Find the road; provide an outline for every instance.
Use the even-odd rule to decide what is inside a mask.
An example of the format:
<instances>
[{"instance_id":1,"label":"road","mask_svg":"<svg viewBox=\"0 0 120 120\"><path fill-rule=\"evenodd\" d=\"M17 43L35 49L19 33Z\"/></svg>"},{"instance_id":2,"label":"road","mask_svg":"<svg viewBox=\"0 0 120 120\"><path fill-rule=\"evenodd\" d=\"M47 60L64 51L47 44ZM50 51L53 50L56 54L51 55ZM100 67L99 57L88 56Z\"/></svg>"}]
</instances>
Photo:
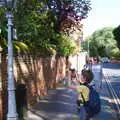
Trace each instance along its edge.
<instances>
[{"instance_id":1,"label":"road","mask_svg":"<svg viewBox=\"0 0 120 120\"><path fill-rule=\"evenodd\" d=\"M102 65L104 77L107 81L107 83L108 83L110 87L109 88L111 92L111 94L116 104L116 107L119 112L120 112L120 63L106 63Z\"/></svg>"},{"instance_id":2,"label":"road","mask_svg":"<svg viewBox=\"0 0 120 120\"><path fill-rule=\"evenodd\" d=\"M102 83L104 83L105 80L107 84L106 84L107 86L106 87L108 90L110 95L109 100L109 101L111 104L112 110L113 108L116 112L117 118L120 119L120 63L105 63L101 64L95 64L91 66L93 67L91 67L94 74L95 71L95 74L93 82L94 82L97 89L95 89L99 91L97 92L101 91L101 87L99 86L103 85L101 83L102 77L103 75L103 81ZM100 75L100 72L104 74L102 75L101 73Z\"/></svg>"},{"instance_id":3,"label":"road","mask_svg":"<svg viewBox=\"0 0 120 120\"><path fill-rule=\"evenodd\" d=\"M115 91L115 92L120 100L120 64L116 63L118 64L112 63L105 63L107 64L103 64L103 73L106 74L104 75L108 77L112 86Z\"/></svg>"}]
</instances>

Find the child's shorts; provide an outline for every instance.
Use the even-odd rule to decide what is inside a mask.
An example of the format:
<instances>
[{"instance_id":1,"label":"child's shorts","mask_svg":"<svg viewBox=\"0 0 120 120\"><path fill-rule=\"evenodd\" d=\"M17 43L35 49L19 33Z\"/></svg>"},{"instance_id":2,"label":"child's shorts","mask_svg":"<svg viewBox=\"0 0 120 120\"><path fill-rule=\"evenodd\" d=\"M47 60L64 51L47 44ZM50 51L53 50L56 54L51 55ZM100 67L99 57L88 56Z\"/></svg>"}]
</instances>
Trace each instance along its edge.
<instances>
[{"instance_id":1,"label":"child's shorts","mask_svg":"<svg viewBox=\"0 0 120 120\"><path fill-rule=\"evenodd\" d=\"M81 108L80 106L79 118L79 120L89 120L89 118L87 118L87 116L86 111L84 106L82 106Z\"/></svg>"}]
</instances>

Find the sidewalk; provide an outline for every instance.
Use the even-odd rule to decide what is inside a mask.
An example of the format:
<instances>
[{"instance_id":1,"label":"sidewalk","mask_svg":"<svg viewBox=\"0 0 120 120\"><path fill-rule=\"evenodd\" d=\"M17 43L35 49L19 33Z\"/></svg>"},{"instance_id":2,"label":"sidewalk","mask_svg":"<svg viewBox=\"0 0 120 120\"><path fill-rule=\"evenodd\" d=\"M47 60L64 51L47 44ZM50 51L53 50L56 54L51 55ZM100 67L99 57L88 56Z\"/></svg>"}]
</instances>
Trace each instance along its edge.
<instances>
[{"instance_id":1,"label":"sidewalk","mask_svg":"<svg viewBox=\"0 0 120 120\"><path fill-rule=\"evenodd\" d=\"M40 100L37 104L33 106L32 110L28 112L28 117L24 120L79 120L79 113L77 112L76 105L76 101L77 95L76 91L66 88L61 86L55 90L50 90L48 94L44 99ZM99 86L100 88L100 94L102 106L101 112L93 118L91 119L94 120L118 120L117 118L116 111L113 109L112 104L112 99L110 97L109 90L108 92L107 85L104 79L103 78L101 86ZM97 72L93 71L95 72L93 73L97 75Z\"/></svg>"},{"instance_id":2,"label":"sidewalk","mask_svg":"<svg viewBox=\"0 0 120 120\"><path fill-rule=\"evenodd\" d=\"M42 100L34 106L33 105L32 114L36 115L38 116L35 116L37 118L32 118L33 116L31 116L31 119L30 118L30 116L31 112L30 112L28 120L72 120L77 120L78 118L78 116L76 106L76 99L77 95L75 90L74 92L73 90L62 87L60 88L55 89L57 90L50 90L48 96L47 96Z\"/></svg>"}]
</instances>

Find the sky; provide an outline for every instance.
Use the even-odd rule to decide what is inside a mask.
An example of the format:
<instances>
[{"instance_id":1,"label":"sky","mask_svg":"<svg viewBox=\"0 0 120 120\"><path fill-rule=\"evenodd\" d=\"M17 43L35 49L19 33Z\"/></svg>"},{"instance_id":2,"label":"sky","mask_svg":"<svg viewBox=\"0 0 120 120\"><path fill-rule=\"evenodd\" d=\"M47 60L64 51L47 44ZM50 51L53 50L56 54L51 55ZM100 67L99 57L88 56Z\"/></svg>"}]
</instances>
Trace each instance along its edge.
<instances>
[{"instance_id":1,"label":"sky","mask_svg":"<svg viewBox=\"0 0 120 120\"><path fill-rule=\"evenodd\" d=\"M104 27L118 27L116 26L120 25L120 0L91 0L91 5L92 9L89 13L87 18L83 21L84 26L83 30L84 32L84 37L85 37L92 34L95 30L100 29Z\"/></svg>"}]
</instances>

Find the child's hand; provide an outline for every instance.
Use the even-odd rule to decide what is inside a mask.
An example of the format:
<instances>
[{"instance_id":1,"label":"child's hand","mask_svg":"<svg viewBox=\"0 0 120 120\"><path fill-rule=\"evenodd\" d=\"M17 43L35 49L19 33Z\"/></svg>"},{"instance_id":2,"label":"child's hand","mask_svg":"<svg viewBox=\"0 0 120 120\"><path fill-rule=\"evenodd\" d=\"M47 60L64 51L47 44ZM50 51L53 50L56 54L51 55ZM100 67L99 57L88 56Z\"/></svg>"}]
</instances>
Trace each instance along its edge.
<instances>
[{"instance_id":1,"label":"child's hand","mask_svg":"<svg viewBox=\"0 0 120 120\"><path fill-rule=\"evenodd\" d=\"M74 85L70 85L69 88L74 89L76 89L76 86Z\"/></svg>"}]
</instances>

